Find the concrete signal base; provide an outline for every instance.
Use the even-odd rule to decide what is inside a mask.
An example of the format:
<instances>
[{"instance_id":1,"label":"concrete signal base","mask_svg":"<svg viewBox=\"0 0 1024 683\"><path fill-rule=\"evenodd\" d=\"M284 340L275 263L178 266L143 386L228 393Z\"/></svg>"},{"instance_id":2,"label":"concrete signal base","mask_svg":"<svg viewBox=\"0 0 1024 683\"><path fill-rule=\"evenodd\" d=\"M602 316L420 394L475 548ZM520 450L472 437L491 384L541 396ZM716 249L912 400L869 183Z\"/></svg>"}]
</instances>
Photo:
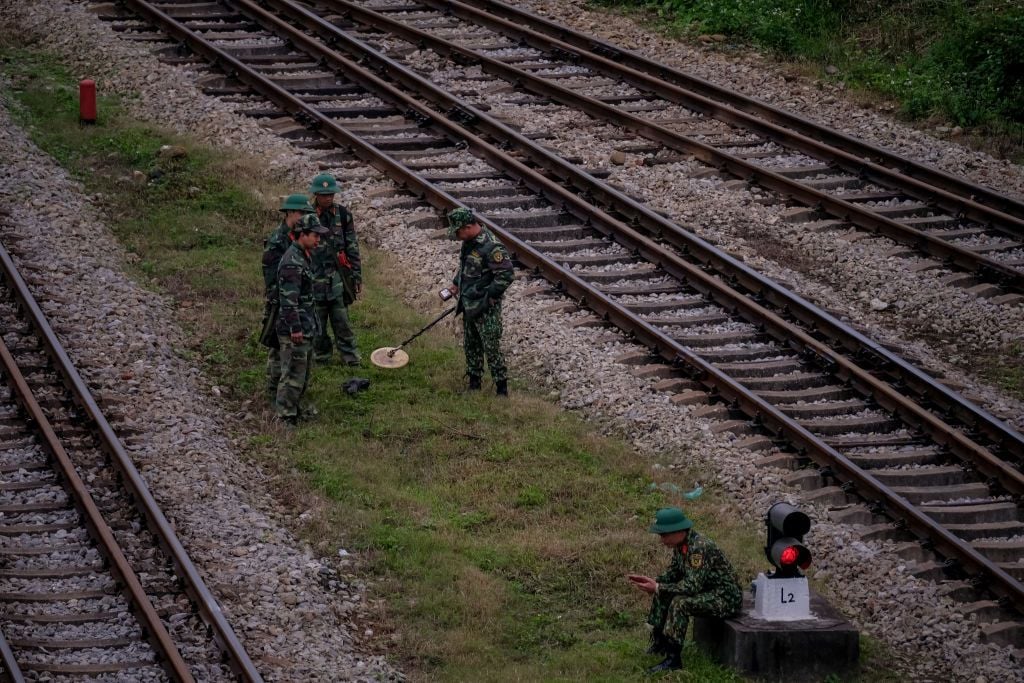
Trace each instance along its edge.
<instances>
[{"instance_id":1,"label":"concrete signal base","mask_svg":"<svg viewBox=\"0 0 1024 683\"><path fill-rule=\"evenodd\" d=\"M822 598L811 592L811 619L794 621L765 621L751 617L753 601L749 594L745 594L742 614L736 618L725 620L698 617L694 619L694 640L721 664L765 680L790 683L819 682L832 674L843 677L857 673L859 654L859 632Z\"/></svg>"}]
</instances>

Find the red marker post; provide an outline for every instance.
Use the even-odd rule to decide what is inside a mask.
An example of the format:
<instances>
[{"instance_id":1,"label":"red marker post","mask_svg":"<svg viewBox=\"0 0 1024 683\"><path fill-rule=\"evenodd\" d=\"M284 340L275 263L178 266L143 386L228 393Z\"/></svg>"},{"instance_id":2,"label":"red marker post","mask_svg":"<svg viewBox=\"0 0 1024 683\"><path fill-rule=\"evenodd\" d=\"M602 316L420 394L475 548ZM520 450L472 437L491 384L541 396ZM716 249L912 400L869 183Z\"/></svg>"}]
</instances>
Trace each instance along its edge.
<instances>
[{"instance_id":1,"label":"red marker post","mask_svg":"<svg viewBox=\"0 0 1024 683\"><path fill-rule=\"evenodd\" d=\"M94 80L90 79L86 79L79 82L80 106L80 124L95 124L97 119L96 85Z\"/></svg>"}]
</instances>

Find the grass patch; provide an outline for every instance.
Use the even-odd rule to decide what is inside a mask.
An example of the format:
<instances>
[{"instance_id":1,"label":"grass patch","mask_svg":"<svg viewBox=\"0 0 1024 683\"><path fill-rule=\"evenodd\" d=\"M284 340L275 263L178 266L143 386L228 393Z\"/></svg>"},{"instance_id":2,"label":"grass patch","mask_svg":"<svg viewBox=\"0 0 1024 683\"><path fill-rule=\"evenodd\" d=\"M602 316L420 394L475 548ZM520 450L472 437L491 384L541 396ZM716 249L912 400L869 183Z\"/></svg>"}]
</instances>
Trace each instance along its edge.
<instances>
[{"instance_id":1,"label":"grass patch","mask_svg":"<svg viewBox=\"0 0 1024 683\"><path fill-rule=\"evenodd\" d=\"M645 600L623 579L626 572L658 573L668 558L644 529L656 508L671 500L649 486L652 474L622 442L595 436L586 423L514 385L513 401L462 392L462 357L451 336L437 329L417 340L410 365L399 371L332 366L316 369L311 394L322 416L291 433L270 427L250 436L250 452L281 473L283 500L313 506L304 535L323 555L347 548L378 581L373 593L385 601L378 616L381 647L416 679L461 681L560 680L616 681L635 679L652 659L643 657ZM16 116L42 148L52 154L93 193L104 195L109 225L134 256L136 275L178 300L177 310L193 341L181 353L200 362L234 401L260 400L265 355L254 339L263 302L259 262L262 238L278 219L261 198L285 193L241 159L214 152L130 120L115 99L102 99L100 125L79 129L70 75L46 56L17 49L1 52L4 70L15 80ZM393 297L403 276L400 265L385 254L367 248L365 296L352 312L363 354L401 339L428 320ZM746 582L764 565L757 533L735 520L714 489L686 508L701 529L720 542ZM735 681L737 676L712 664L688 642L687 669L672 680ZM355 398L339 388L354 373L370 378L371 389ZM683 485L707 473L675 473L659 476ZM160 154L165 145L181 145L185 155Z\"/></svg>"},{"instance_id":2,"label":"grass patch","mask_svg":"<svg viewBox=\"0 0 1024 683\"><path fill-rule=\"evenodd\" d=\"M12 117L29 131L36 144L51 155L101 201L110 226L130 255L135 276L152 288L175 296L180 317L192 342L181 352L199 357L219 384L246 396L258 385L251 369L263 357L251 330L262 309L258 259L264 235L280 218L263 197L283 195L285 188L275 186L250 162L218 150L211 150L130 120L117 97L99 97L99 125L82 126L78 123L77 82L53 57L37 52L7 48L0 53L4 69L12 83Z\"/></svg>"},{"instance_id":3,"label":"grass patch","mask_svg":"<svg viewBox=\"0 0 1024 683\"><path fill-rule=\"evenodd\" d=\"M622 578L632 567L656 573L664 558L642 527L665 498L649 491L647 469L625 445L594 436L586 424L543 401L519 394L511 401L461 392L462 354L445 335L430 334L413 351L413 362L400 373L370 370L371 391L354 399L337 391L350 370L334 366L322 369L312 395L325 419L300 429L293 442L311 483L333 502L308 534L320 541L320 551L333 553L340 542L366 558L383 580L379 592L397 596L387 604L386 623L407 625L400 636L412 666L434 680L620 680L636 675L645 660L637 654L642 640L643 601ZM368 299L362 303L365 350L395 340L424 320L389 298L389 278L401 276L379 262L370 272ZM756 539L738 525L730 531L743 541L739 560L752 568L756 562ZM700 680L733 680L732 674L715 669L695 651L690 656L701 668ZM720 504L712 494L691 509L703 523L715 516Z\"/></svg>"},{"instance_id":4,"label":"grass patch","mask_svg":"<svg viewBox=\"0 0 1024 683\"><path fill-rule=\"evenodd\" d=\"M983 379L999 387L1011 397L1024 401L1024 343L1015 343L1008 346L1002 353L989 359L983 358L973 360L974 364Z\"/></svg>"},{"instance_id":5,"label":"grass patch","mask_svg":"<svg viewBox=\"0 0 1024 683\"><path fill-rule=\"evenodd\" d=\"M854 2L850 0L598 0L600 4L628 9L639 7L654 12L663 28L676 35L722 34L753 44L776 55L813 64L823 77L826 65L837 69L829 78L897 100L903 113L912 120L940 117L989 138L991 150L1020 159L1024 145L1024 6L1005 0L910 0Z\"/></svg>"}]
</instances>

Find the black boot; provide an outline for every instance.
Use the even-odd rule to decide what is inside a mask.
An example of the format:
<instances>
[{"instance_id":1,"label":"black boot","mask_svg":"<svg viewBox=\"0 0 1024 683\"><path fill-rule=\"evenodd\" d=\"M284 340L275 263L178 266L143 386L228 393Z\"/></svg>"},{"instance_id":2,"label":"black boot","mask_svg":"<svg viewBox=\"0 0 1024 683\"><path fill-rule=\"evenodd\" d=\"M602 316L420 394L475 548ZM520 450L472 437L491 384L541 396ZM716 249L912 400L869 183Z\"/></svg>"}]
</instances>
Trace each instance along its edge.
<instances>
[{"instance_id":1,"label":"black boot","mask_svg":"<svg viewBox=\"0 0 1024 683\"><path fill-rule=\"evenodd\" d=\"M496 396L502 396L507 397L508 393L507 380L496 381Z\"/></svg>"},{"instance_id":2,"label":"black boot","mask_svg":"<svg viewBox=\"0 0 1024 683\"><path fill-rule=\"evenodd\" d=\"M481 377L477 376L469 375L468 377L469 381L468 388L471 392L472 391L480 390L482 386L481 381Z\"/></svg>"},{"instance_id":3,"label":"black boot","mask_svg":"<svg viewBox=\"0 0 1024 683\"><path fill-rule=\"evenodd\" d=\"M646 655L666 655L668 646L669 644L663 635L660 630L653 630L650 636L650 644L648 648L645 652Z\"/></svg>"},{"instance_id":4,"label":"black boot","mask_svg":"<svg viewBox=\"0 0 1024 683\"><path fill-rule=\"evenodd\" d=\"M681 650L681 646L671 641L666 640L666 648L664 651L666 657L663 661L656 665L647 669L647 674L654 674L682 669Z\"/></svg>"}]
</instances>

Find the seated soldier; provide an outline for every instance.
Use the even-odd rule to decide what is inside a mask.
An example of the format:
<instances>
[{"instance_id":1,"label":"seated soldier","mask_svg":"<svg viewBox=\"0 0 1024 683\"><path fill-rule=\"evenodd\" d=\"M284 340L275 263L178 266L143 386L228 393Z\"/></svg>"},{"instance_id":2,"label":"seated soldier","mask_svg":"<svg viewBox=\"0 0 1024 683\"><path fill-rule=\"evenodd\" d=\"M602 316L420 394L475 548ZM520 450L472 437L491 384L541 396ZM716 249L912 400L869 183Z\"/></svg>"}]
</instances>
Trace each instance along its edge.
<instances>
[{"instance_id":1,"label":"seated soldier","mask_svg":"<svg viewBox=\"0 0 1024 683\"><path fill-rule=\"evenodd\" d=\"M742 602L742 592L731 565L714 542L691 531L693 523L678 507L660 509L649 531L659 535L662 544L672 549L672 559L667 571L655 579L640 575L628 575L628 579L639 589L652 595L652 604L648 620L653 629L649 654L661 654L666 658L647 672L654 673L682 668L681 652L690 616L703 616L726 618L739 614Z\"/></svg>"}]
</instances>

